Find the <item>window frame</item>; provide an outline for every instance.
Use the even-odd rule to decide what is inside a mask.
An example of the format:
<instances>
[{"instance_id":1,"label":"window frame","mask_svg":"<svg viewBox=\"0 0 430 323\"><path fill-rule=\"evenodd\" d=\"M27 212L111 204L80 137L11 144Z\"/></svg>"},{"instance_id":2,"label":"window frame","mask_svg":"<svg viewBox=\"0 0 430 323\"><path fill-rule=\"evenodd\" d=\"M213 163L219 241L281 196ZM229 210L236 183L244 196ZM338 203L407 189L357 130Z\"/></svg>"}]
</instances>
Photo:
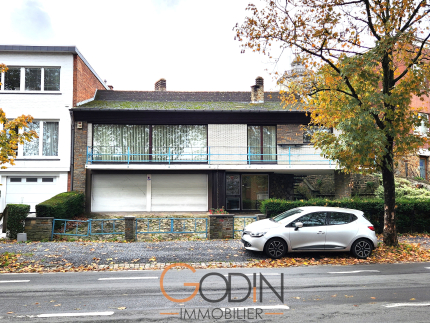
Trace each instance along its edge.
<instances>
[{"instance_id":1,"label":"window frame","mask_svg":"<svg viewBox=\"0 0 430 323\"><path fill-rule=\"evenodd\" d=\"M59 141L60 133L60 124L59 120L48 120L45 119L41 120L33 120L33 124L35 122L39 122L39 135L38 133L39 138L32 140L39 140L39 145L38 149L39 153L37 155L25 156L24 153L24 147L25 143L23 144L18 144L18 147L17 156L16 160L27 159L59 159L60 155L60 139ZM58 124L57 143L57 155L51 156L47 156L43 155L43 141L44 127L44 123L48 123L49 122L54 123L54 122ZM20 129L19 132L20 134L24 132L24 129Z\"/></svg>"},{"instance_id":2,"label":"window frame","mask_svg":"<svg viewBox=\"0 0 430 323\"><path fill-rule=\"evenodd\" d=\"M278 147L277 142L277 124L255 125L251 124L247 124L247 150L250 151L250 147L249 128L252 127L259 127L260 134L259 143L260 153L259 151L260 157L259 159L252 159L247 162L254 163L261 163L276 164L277 162L278 157L277 152ZM263 128L266 127L274 127L274 133L275 135L274 146L270 149L274 148L274 161L273 159L267 160L264 158L266 157L264 153L264 133ZM249 158L247 155L247 159Z\"/></svg>"},{"instance_id":3,"label":"window frame","mask_svg":"<svg viewBox=\"0 0 430 323\"><path fill-rule=\"evenodd\" d=\"M23 92L28 93L51 93L56 94L61 93L61 66L14 66L12 65L8 68L20 68L20 90L4 90L5 72L1 73L0 77L1 83L0 92L5 93L19 93ZM45 69L60 69L59 86L59 90L45 90ZM26 69L41 69L40 78L40 90L26 90Z\"/></svg>"}]
</instances>

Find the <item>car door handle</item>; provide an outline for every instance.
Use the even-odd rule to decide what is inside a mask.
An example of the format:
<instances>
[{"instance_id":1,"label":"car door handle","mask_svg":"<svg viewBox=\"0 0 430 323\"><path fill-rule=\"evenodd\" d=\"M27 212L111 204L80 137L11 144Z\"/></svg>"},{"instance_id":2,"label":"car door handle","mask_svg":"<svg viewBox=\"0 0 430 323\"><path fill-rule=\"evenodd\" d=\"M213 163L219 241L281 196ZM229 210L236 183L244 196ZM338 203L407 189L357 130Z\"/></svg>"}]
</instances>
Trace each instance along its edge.
<instances>
[{"instance_id":1,"label":"car door handle","mask_svg":"<svg viewBox=\"0 0 430 323\"><path fill-rule=\"evenodd\" d=\"M317 232L317 234L324 234L326 233L322 231L318 231L320 232Z\"/></svg>"}]
</instances>

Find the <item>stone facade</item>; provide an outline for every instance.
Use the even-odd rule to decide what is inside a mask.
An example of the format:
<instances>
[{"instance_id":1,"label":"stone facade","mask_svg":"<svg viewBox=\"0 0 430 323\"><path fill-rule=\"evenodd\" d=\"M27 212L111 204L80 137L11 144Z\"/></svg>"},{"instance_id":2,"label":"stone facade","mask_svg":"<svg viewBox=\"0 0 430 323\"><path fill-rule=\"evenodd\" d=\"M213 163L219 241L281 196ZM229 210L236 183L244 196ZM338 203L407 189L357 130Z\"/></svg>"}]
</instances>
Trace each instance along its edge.
<instances>
[{"instance_id":1,"label":"stone facade","mask_svg":"<svg viewBox=\"0 0 430 323\"><path fill-rule=\"evenodd\" d=\"M85 193L86 187L86 168L85 170L87 147L87 142L88 122L82 122L82 129L77 129L75 121L75 128L74 149L73 172L73 190L78 191Z\"/></svg>"},{"instance_id":2,"label":"stone facade","mask_svg":"<svg viewBox=\"0 0 430 323\"><path fill-rule=\"evenodd\" d=\"M303 144L303 132L302 125L300 124L278 124L277 127L277 143L278 145L283 144Z\"/></svg>"},{"instance_id":3,"label":"stone facade","mask_svg":"<svg viewBox=\"0 0 430 323\"><path fill-rule=\"evenodd\" d=\"M27 235L27 240L32 241L51 240L53 221L54 217L30 217L32 218L27 217L25 220L25 226L24 231Z\"/></svg>"},{"instance_id":4,"label":"stone facade","mask_svg":"<svg viewBox=\"0 0 430 323\"><path fill-rule=\"evenodd\" d=\"M278 198L283 199L290 200L294 199L294 175L286 174L277 174L273 173L269 175L269 198Z\"/></svg>"},{"instance_id":5,"label":"stone facade","mask_svg":"<svg viewBox=\"0 0 430 323\"><path fill-rule=\"evenodd\" d=\"M208 239L233 239L234 233L234 214L215 214L213 215L209 215L209 226Z\"/></svg>"},{"instance_id":6,"label":"stone facade","mask_svg":"<svg viewBox=\"0 0 430 323\"><path fill-rule=\"evenodd\" d=\"M131 242L137 241L136 240L136 218L133 216L126 216L125 218L124 216L125 224L125 240Z\"/></svg>"},{"instance_id":7,"label":"stone facade","mask_svg":"<svg viewBox=\"0 0 430 323\"><path fill-rule=\"evenodd\" d=\"M395 175L398 176L408 178L422 177L420 171L420 158L425 159L425 171L426 177L423 179L427 180L430 179L430 176L428 164L428 156L422 156L412 155L405 157L401 158L397 165L395 169Z\"/></svg>"}]
</instances>

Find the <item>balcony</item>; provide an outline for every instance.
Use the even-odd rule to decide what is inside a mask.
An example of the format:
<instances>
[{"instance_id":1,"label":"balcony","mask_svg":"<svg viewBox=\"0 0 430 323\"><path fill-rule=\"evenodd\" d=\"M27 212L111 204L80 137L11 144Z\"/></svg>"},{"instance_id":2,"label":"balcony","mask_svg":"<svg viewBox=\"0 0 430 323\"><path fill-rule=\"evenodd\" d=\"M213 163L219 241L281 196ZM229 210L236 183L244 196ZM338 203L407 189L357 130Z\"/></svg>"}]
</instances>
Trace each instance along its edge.
<instances>
[{"instance_id":1,"label":"balcony","mask_svg":"<svg viewBox=\"0 0 430 323\"><path fill-rule=\"evenodd\" d=\"M209 147L150 147L140 148L139 152L135 147L117 146L87 146L86 165L101 164L165 164L169 165L176 164L195 164L218 165L253 165L257 164L286 165L322 165L331 166L335 164L332 161L320 156L320 151L310 146L289 146L279 145L276 147L225 147L221 146Z\"/></svg>"}]
</instances>

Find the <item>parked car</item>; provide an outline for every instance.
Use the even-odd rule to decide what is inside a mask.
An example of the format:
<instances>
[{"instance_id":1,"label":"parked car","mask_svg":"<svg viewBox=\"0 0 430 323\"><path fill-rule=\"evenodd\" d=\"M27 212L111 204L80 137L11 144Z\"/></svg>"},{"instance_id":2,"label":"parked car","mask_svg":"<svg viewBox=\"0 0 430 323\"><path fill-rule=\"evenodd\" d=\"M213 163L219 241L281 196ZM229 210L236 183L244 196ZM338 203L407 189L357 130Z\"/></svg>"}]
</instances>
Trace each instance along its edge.
<instances>
[{"instance_id":1,"label":"parked car","mask_svg":"<svg viewBox=\"0 0 430 323\"><path fill-rule=\"evenodd\" d=\"M246 249L256 251L264 251L269 257L277 259L285 256L287 252L324 251L349 251L357 258L364 259L370 256L373 250L377 245L377 240L373 226L364 216L363 212L358 210L332 207L309 206L291 209L272 218L254 222L246 226L242 234L242 241Z\"/></svg>"}]
</instances>

